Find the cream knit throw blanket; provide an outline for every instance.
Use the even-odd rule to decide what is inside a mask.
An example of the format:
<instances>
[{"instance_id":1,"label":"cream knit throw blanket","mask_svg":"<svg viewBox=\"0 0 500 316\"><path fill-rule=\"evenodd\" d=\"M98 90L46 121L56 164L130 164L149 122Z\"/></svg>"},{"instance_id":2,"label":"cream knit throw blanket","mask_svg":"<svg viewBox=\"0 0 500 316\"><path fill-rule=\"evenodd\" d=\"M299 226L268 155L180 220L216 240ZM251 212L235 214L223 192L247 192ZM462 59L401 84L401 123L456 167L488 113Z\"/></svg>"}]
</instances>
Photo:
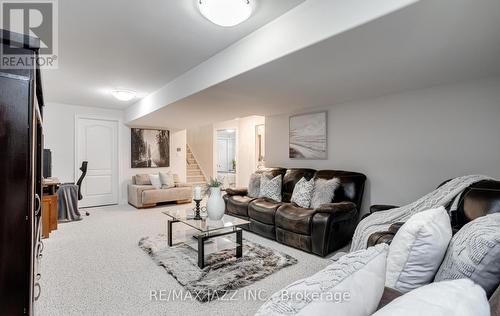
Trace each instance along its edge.
<instances>
[{"instance_id":1,"label":"cream knit throw blanket","mask_svg":"<svg viewBox=\"0 0 500 316\"><path fill-rule=\"evenodd\" d=\"M366 248L368 239L370 235L376 232L387 231L391 224L398 222L403 222L409 219L412 215L428 209L445 206L457 196L461 194L466 188L475 183L484 180L491 179L490 177L479 175L471 175L456 178L448 182L439 188L412 203L402 207L374 213L364 219L358 224L353 237L350 252Z\"/></svg>"}]
</instances>

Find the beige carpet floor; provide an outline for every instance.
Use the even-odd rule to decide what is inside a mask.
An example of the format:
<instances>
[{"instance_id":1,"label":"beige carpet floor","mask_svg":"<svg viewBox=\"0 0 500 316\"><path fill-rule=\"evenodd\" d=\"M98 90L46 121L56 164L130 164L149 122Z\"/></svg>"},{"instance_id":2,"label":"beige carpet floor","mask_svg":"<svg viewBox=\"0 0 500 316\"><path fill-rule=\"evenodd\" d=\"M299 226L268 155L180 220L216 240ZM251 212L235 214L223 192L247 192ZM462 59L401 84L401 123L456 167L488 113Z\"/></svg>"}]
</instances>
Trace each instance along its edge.
<instances>
[{"instance_id":1,"label":"beige carpet floor","mask_svg":"<svg viewBox=\"0 0 500 316\"><path fill-rule=\"evenodd\" d=\"M142 210L138 210L128 205L88 209L92 216L85 217L82 221L60 224L58 230L51 233L50 238L44 240L45 247L42 261L41 296L35 307L38 315L48 316L67 315L174 315L180 316L199 315L223 316L228 315L253 315L263 302L252 297L257 293L263 298L268 297L281 288L294 281L311 275L328 265L330 261L277 243L245 231L244 238L286 253L298 259L298 264L283 269L266 278L240 290L221 300L204 303L189 298L167 297L169 294L185 292L175 279L154 263L151 259L137 244L141 237L149 236L166 231L166 216L160 212L168 208L191 207L175 205ZM155 290L157 299L150 299Z\"/></svg>"}]
</instances>

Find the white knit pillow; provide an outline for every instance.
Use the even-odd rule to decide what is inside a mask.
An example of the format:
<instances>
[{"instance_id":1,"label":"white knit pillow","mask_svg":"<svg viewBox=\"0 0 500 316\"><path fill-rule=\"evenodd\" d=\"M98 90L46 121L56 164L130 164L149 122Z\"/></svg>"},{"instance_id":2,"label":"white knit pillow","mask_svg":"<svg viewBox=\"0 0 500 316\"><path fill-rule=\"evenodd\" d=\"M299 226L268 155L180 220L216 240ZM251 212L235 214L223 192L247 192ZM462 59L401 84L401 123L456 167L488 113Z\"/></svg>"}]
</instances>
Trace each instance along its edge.
<instances>
[{"instance_id":1,"label":"white knit pillow","mask_svg":"<svg viewBox=\"0 0 500 316\"><path fill-rule=\"evenodd\" d=\"M296 281L273 295L269 299L257 312L255 316L273 316L298 315L307 316L311 315L318 316L344 315L355 316L371 316L378 306L384 290L385 271L388 246L384 244L380 244L373 247L344 255L338 261L334 262L322 270L308 278Z\"/></svg>"},{"instance_id":2,"label":"white knit pillow","mask_svg":"<svg viewBox=\"0 0 500 316\"><path fill-rule=\"evenodd\" d=\"M279 175L270 180L267 176L263 175L261 176L259 197L264 197L269 198L277 202L281 202L282 200L281 194L282 182L282 177L283 176Z\"/></svg>"},{"instance_id":3,"label":"white knit pillow","mask_svg":"<svg viewBox=\"0 0 500 316\"><path fill-rule=\"evenodd\" d=\"M460 279L451 281L435 282L414 290L404 295L397 298L374 314L372 316L423 316L490 316L490 307L484 290L469 279Z\"/></svg>"},{"instance_id":4,"label":"white knit pillow","mask_svg":"<svg viewBox=\"0 0 500 316\"><path fill-rule=\"evenodd\" d=\"M443 206L439 208L432 209L421 212L414 215L400 228L394 237L390 246L387 262L386 282L386 286L405 293L432 282L445 254L452 235L450 220L447 212Z\"/></svg>"},{"instance_id":5,"label":"white knit pillow","mask_svg":"<svg viewBox=\"0 0 500 316\"><path fill-rule=\"evenodd\" d=\"M300 207L305 208L309 208L311 203L312 193L314 189L314 179L310 179L308 182L303 176L296 184L293 190L291 201L295 203Z\"/></svg>"},{"instance_id":6,"label":"white knit pillow","mask_svg":"<svg viewBox=\"0 0 500 316\"><path fill-rule=\"evenodd\" d=\"M160 189L162 185L161 183L159 174L150 174L149 177L151 183L155 189Z\"/></svg>"},{"instance_id":7,"label":"white knit pillow","mask_svg":"<svg viewBox=\"0 0 500 316\"><path fill-rule=\"evenodd\" d=\"M162 186L162 188L166 189L167 188L171 188L175 187L175 183L173 174L169 171L167 172L160 172L159 175Z\"/></svg>"},{"instance_id":8,"label":"white knit pillow","mask_svg":"<svg viewBox=\"0 0 500 316\"><path fill-rule=\"evenodd\" d=\"M454 279L469 278L484 288L488 295L492 294L498 286L500 279L500 213L495 213L477 218L463 226L454 236L449 245L444 259L435 277L435 281Z\"/></svg>"}]
</instances>

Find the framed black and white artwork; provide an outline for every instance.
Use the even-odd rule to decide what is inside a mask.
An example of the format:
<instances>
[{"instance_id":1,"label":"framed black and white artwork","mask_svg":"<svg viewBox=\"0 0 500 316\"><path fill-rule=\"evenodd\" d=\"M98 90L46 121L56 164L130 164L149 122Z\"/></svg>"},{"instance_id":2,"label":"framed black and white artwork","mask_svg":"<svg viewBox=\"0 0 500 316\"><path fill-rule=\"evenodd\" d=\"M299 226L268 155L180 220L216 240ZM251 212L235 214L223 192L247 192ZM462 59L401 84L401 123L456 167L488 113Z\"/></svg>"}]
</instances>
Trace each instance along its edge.
<instances>
[{"instance_id":1,"label":"framed black and white artwork","mask_svg":"<svg viewBox=\"0 0 500 316\"><path fill-rule=\"evenodd\" d=\"M296 159L327 159L327 111L320 112L291 116L289 120L289 158Z\"/></svg>"},{"instance_id":2,"label":"framed black and white artwork","mask_svg":"<svg viewBox=\"0 0 500 316\"><path fill-rule=\"evenodd\" d=\"M170 167L170 136L168 130L131 128L131 168L145 168Z\"/></svg>"}]
</instances>

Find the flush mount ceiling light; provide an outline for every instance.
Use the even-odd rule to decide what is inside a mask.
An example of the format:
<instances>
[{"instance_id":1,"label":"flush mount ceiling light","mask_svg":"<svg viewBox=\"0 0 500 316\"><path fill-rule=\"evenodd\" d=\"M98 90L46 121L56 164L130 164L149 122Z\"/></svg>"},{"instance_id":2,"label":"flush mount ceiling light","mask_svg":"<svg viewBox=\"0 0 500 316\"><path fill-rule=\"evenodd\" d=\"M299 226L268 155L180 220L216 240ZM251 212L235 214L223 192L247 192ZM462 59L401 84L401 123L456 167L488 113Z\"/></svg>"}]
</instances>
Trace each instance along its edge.
<instances>
[{"instance_id":1,"label":"flush mount ceiling light","mask_svg":"<svg viewBox=\"0 0 500 316\"><path fill-rule=\"evenodd\" d=\"M118 89L116 90L112 90L111 93L115 98L121 101L129 101L136 97L136 92L134 91L128 90Z\"/></svg>"},{"instance_id":2,"label":"flush mount ceiling light","mask_svg":"<svg viewBox=\"0 0 500 316\"><path fill-rule=\"evenodd\" d=\"M252 5L249 0L198 0L198 6L202 15L214 24L225 27L229 27L237 25L248 19L251 15L253 10Z\"/></svg>"}]
</instances>

